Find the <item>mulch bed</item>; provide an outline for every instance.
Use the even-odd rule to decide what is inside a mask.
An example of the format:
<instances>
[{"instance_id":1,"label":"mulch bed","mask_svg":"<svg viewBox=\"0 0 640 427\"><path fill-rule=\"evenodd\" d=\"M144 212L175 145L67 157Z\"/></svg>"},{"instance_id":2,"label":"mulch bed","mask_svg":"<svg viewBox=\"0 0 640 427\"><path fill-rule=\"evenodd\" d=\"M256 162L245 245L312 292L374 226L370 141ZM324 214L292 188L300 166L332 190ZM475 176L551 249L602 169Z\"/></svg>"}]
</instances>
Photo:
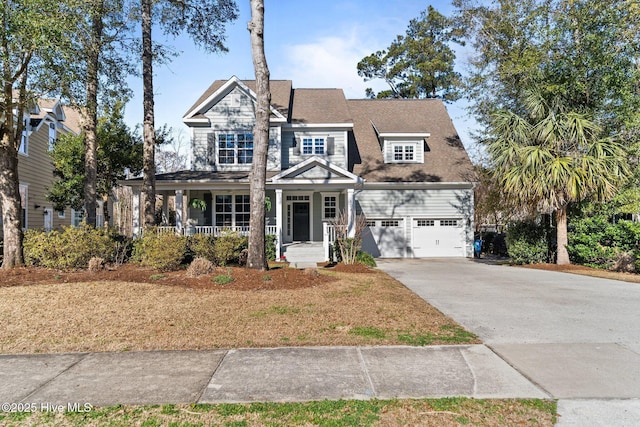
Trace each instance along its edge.
<instances>
[{"instance_id":1,"label":"mulch bed","mask_svg":"<svg viewBox=\"0 0 640 427\"><path fill-rule=\"evenodd\" d=\"M330 274L319 274L319 271L330 271L354 273L363 273L370 272L371 268L358 264L353 265L337 264L325 264L317 268L297 269L284 266L275 266L267 271L261 271L236 267L217 267L213 273L194 278L188 277L184 269L176 271L165 272L144 268L134 264L125 264L120 266L110 266L100 271L92 272L84 270L73 272L34 267L23 267L10 270L0 270L0 287L31 285L45 283L69 283L107 281L115 281L139 283L151 283L200 289L212 288L221 289L213 280L218 275L227 275L233 278L232 282L224 285L224 289L237 290L261 290L294 289L308 288L335 280Z\"/></svg>"}]
</instances>

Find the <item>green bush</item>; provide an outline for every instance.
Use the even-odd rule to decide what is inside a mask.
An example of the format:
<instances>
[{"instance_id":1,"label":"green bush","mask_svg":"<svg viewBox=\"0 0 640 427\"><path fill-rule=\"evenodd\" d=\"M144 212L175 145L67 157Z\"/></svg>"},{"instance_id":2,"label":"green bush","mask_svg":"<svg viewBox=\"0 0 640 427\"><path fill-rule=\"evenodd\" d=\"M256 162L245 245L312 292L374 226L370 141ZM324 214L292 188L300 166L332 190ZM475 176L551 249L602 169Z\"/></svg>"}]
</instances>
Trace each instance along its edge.
<instances>
[{"instance_id":1,"label":"green bush","mask_svg":"<svg viewBox=\"0 0 640 427\"><path fill-rule=\"evenodd\" d=\"M542 226L537 224L532 221L521 221L511 224L507 230L506 237L507 251L512 263L517 264L528 264L550 262L549 249L549 242L547 238L547 230Z\"/></svg>"},{"instance_id":2,"label":"green bush","mask_svg":"<svg viewBox=\"0 0 640 427\"><path fill-rule=\"evenodd\" d=\"M640 223L623 220L613 224L605 215L595 215L576 219L571 221L569 231L569 239L568 250L571 260L576 263L596 268L615 270L629 270L629 264L634 264L629 259L636 259L635 264L640 264L637 259L640 254Z\"/></svg>"},{"instance_id":3,"label":"green bush","mask_svg":"<svg viewBox=\"0 0 640 427\"><path fill-rule=\"evenodd\" d=\"M358 251L356 255L356 262L370 267L376 267L377 265L373 256L370 254L366 252L362 251Z\"/></svg>"},{"instance_id":4,"label":"green bush","mask_svg":"<svg viewBox=\"0 0 640 427\"><path fill-rule=\"evenodd\" d=\"M231 264L238 264L242 251L248 248L248 238L237 233L233 232L228 232L221 235L215 239L214 244L215 261L217 265L224 266Z\"/></svg>"},{"instance_id":5,"label":"green bush","mask_svg":"<svg viewBox=\"0 0 640 427\"><path fill-rule=\"evenodd\" d=\"M145 234L134 242L133 260L144 266L166 271L174 270L180 266L186 258L188 250L188 238L171 233L165 233L159 234L153 229L145 230Z\"/></svg>"},{"instance_id":6,"label":"green bush","mask_svg":"<svg viewBox=\"0 0 640 427\"><path fill-rule=\"evenodd\" d=\"M23 245L25 261L28 265L34 265L65 270L66 269L74 269L87 268L91 258L96 257L102 258L107 262L120 262L126 255L128 248L128 243L127 239L103 228L94 228L84 224L79 227L63 227L61 231L56 230L49 232L37 230L26 230Z\"/></svg>"},{"instance_id":7,"label":"green bush","mask_svg":"<svg viewBox=\"0 0 640 427\"><path fill-rule=\"evenodd\" d=\"M217 262L216 261L215 248L215 240L214 236L210 235L202 234L196 234L189 237L189 250L192 258L203 258L208 260L213 263Z\"/></svg>"},{"instance_id":8,"label":"green bush","mask_svg":"<svg viewBox=\"0 0 640 427\"><path fill-rule=\"evenodd\" d=\"M274 261L276 258L276 236L274 235L266 235L265 239L266 241L265 254L268 261Z\"/></svg>"}]
</instances>

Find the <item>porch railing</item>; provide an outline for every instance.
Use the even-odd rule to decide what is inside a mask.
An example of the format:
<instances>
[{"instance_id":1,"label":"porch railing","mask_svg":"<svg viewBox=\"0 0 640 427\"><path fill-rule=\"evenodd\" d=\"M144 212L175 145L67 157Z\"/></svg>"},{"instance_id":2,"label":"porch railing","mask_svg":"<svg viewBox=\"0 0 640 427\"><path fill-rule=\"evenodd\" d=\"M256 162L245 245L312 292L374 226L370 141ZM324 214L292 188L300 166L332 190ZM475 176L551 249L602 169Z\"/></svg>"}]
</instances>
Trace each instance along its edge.
<instances>
[{"instance_id":1,"label":"porch railing","mask_svg":"<svg viewBox=\"0 0 640 427\"><path fill-rule=\"evenodd\" d=\"M218 236L230 232L234 232L247 237L249 233L249 226L184 226L180 231L174 226L160 226L156 228L157 234L174 233L185 235L192 234L202 234ZM276 235L277 231L277 227L274 225L267 225L265 228L265 235Z\"/></svg>"},{"instance_id":2,"label":"porch railing","mask_svg":"<svg viewBox=\"0 0 640 427\"><path fill-rule=\"evenodd\" d=\"M323 245L325 260L328 261L332 261L333 255L334 243L336 239L335 225L325 222L323 224Z\"/></svg>"}]
</instances>

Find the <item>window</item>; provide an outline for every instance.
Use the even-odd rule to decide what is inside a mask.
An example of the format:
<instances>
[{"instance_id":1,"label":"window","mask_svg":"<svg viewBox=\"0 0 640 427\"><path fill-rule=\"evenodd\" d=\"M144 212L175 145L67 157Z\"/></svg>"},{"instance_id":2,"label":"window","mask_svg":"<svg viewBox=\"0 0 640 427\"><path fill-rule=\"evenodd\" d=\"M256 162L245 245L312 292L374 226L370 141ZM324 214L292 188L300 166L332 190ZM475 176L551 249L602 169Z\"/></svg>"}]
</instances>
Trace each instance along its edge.
<instances>
[{"instance_id":1,"label":"window","mask_svg":"<svg viewBox=\"0 0 640 427\"><path fill-rule=\"evenodd\" d=\"M393 145L393 158L395 162L414 161L414 145Z\"/></svg>"},{"instance_id":2,"label":"window","mask_svg":"<svg viewBox=\"0 0 640 427\"><path fill-rule=\"evenodd\" d=\"M440 226L445 227L457 227L458 225L458 220L440 220Z\"/></svg>"},{"instance_id":3,"label":"window","mask_svg":"<svg viewBox=\"0 0 640 427\"><path fill-rule=\"evenodd\" d=\"M57 136L56 126L55 123L49 123L49 132L48 147L49 151L52 151L55 145L56 140Z\"/></svg>"},{"instance_id":4,"label":"window","mask_svg":"<svg viewBox=\"0 0 640 427\"><path fill-rule=\"evenodd\" d=\"M367 220L366 222L366 226L369 227L375 227L376 225L376 221L374 220Z\"/></svg>"},{"instance_id":5,"label":"window","mask_svg":"<svg viewBox=\"0 0 640 427\"><path fill-rule=\"evenodd\" d=\"M308 201L310 200L310 196L308 195L287 195L286 198L287 201Z\"/></svg>"},{"instance_id":6,"label":"window","mask_svg":"<svg viewBox=\"0 0 640 427\"><path fill-rule=\"evenodd\" d=\"M235 226L249 227L250 223L250 199L249 195L235 195Z\"/></svg>"},{"instance_id":7,"label":"window","mask_svg":"<svg viewBox=\"0 0 640 427\"><path fill-rule=\"evenodd\" d=\"M84 220L84 209L77 210L73 209L71 211L71 225L74 227L78 227Z\"/></svg>"},{"instance_id":8,"label":"window","mask_svg":"<svg viewBox=\"0 0 640 427\"><path fill-rule=\"evenodd\" d=\"M222 133L218 135L218 162L221 164L251 164L253 160L253 133Z\"/></svg>"},{"instance_id":9,"label":"window","mask_svg":"<svg viewBox=\"0 0 640 427\"><path fill-rule=\"evenodd\" d=\"M215 226L220 227L249 227L250 223L250 212L251 208L249 195L215 195Z\"/></svg>"},{"instance_id":10,"label":"window","mask_svg":"<svg viewBox=\"0 0 640 427\"><path fill-rule=\"evenodd\" d=\"M58 218L60 219L64 219L66 218L66 214L64 210L59 210L58 212L57 210Z\"/></svg>"},{"instance_id":11,"label":"window","mask_svg":"<svg viewBox=\"0 0 640 427\"><path fill-rule=\"evenodd\" d=\"M323 220L328 220L335 219L337 215L338 205L338 196L335 194L324 194L323 197Z\"/></svg>"},{"instance_id":12,"label":"window","mask_svg":"<svg viewBox=\"0 0 640 427\"><path fill-rule=\"evenodd\" d=\"M381 227L398 227L399 225L399 220L382 220L380 224Z\"/></svg>"},{"instance_id":13,"label":"window","mask_svg":"<svg viewBox=\"0 0 640 427\"><path fill-rule=\"evenodd\" d=\"M384 154L386 163L424 163L425 159L424 144L424 140L420 141L411 139L406 140L385 140L384 145Z\"/></svg>"},{"instance_id":14,"label":"window","mask_svg":"<svg viewBox=\"0 0 640 427\"><path fill-rule=\"evenodd\" d=\"M315 154L316 155L325 155L325 142L324 138L304 138L302 141L302 154L309 155Z\"/></svg>"},{"instance_id":15,"label":"window","mask_svg":"<svg viewBox=\"0 0 640 427\"><path fill-rule=\"evenodd\" d=\"M219 227L232 227L232 195L217 195L215 198L215 225Z\"/></svg>"},{"instance_id":16,"label":"window","mask_svg":"<svg viewBox=\"0 0 640 427\"><path fill-rule=\"evenodd\" d=\"M420 220L416 220L416 222L418 227L430 227L435 226L435 221L433 220L428 220L422 219Z\"/></svg>"}]
</instances>

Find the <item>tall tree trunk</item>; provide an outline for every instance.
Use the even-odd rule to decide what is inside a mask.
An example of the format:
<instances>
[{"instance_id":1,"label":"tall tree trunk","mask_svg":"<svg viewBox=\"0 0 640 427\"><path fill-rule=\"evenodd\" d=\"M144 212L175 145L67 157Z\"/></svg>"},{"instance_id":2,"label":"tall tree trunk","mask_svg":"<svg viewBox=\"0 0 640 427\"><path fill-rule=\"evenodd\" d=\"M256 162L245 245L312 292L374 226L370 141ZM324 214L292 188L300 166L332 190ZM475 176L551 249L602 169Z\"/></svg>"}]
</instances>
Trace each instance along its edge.
<instances>
[{"instance_id":1,"label":"tall tree trunk","mask_svg":"<svg viewBox=\"0 0 640 427\"><path fill-rule=\"evenodd\" d=\"M567 207L568 206L564 205L557 209L556 214L557 240L557 265L566 265L570 263L569 255L567 249L568 240L567 229Z\"/></svg>"},{"instance_id":2,"label":"tall tree trunk","mask_svg":"<svg viewBox=\"0 0 640 427\"><path fill-rule=\"evenodd\" d=\"M0 203L2 207L3 233L3 256L2 265L3 269L10 269L24 264L22 246L23 235L22 228L22 208L19 188L18 167L18 158L16 150L10 134L14 130L5 128L0 145Z\"/></svg>"},{"instance_id":3,"label":"tall tree trunk","mask_svg":"<svg viewBox=\"0 0 640 427\"><path fill-rule=\"evenodd\" d=\"M142 38L143 50L142 54L143 70L143 180L142 189L144 208L144 224L146 228L155 224L155 137L154 114L153 75L153 65L152 36L152 23L151 19L152 9L152 0L142 0Z\"/></svg>"},{"instance_id":4,"label":"tall tree trunk","mask_svg":"<svg viewBox=\"0 0 640 427\"><path fill-rule=\"evenodd\" d=\"M85 148L85 160L84 164L85 172L84 195L86 222L92 226L96 227L97 184L97 104L99 61L103 35L103 22L102 17L105 3L101 0L97 0L92 7L91 26L91 39L87 55L86 105L83 111L83 124Z\"/></svg>"},{"instance_id":5,"label":"tall tree trunk","mask_svg":"<svg viewBox=\"0 0 640 427\"><path fill-rule=\"evenodd\" d=\"M254 151L250 182L251 215L250 220L249 249L247 263L248 268L263 270L268 268L265 251L265 192L266 170L269 136L269 126L271 97L269 80L270 76L264 49L264 0L250 0L251 20L248 26L250 32L253 61L256 79L256 94L257 98L256 111L256 121L254 129Z\"/></svg>"}]
</instances>

